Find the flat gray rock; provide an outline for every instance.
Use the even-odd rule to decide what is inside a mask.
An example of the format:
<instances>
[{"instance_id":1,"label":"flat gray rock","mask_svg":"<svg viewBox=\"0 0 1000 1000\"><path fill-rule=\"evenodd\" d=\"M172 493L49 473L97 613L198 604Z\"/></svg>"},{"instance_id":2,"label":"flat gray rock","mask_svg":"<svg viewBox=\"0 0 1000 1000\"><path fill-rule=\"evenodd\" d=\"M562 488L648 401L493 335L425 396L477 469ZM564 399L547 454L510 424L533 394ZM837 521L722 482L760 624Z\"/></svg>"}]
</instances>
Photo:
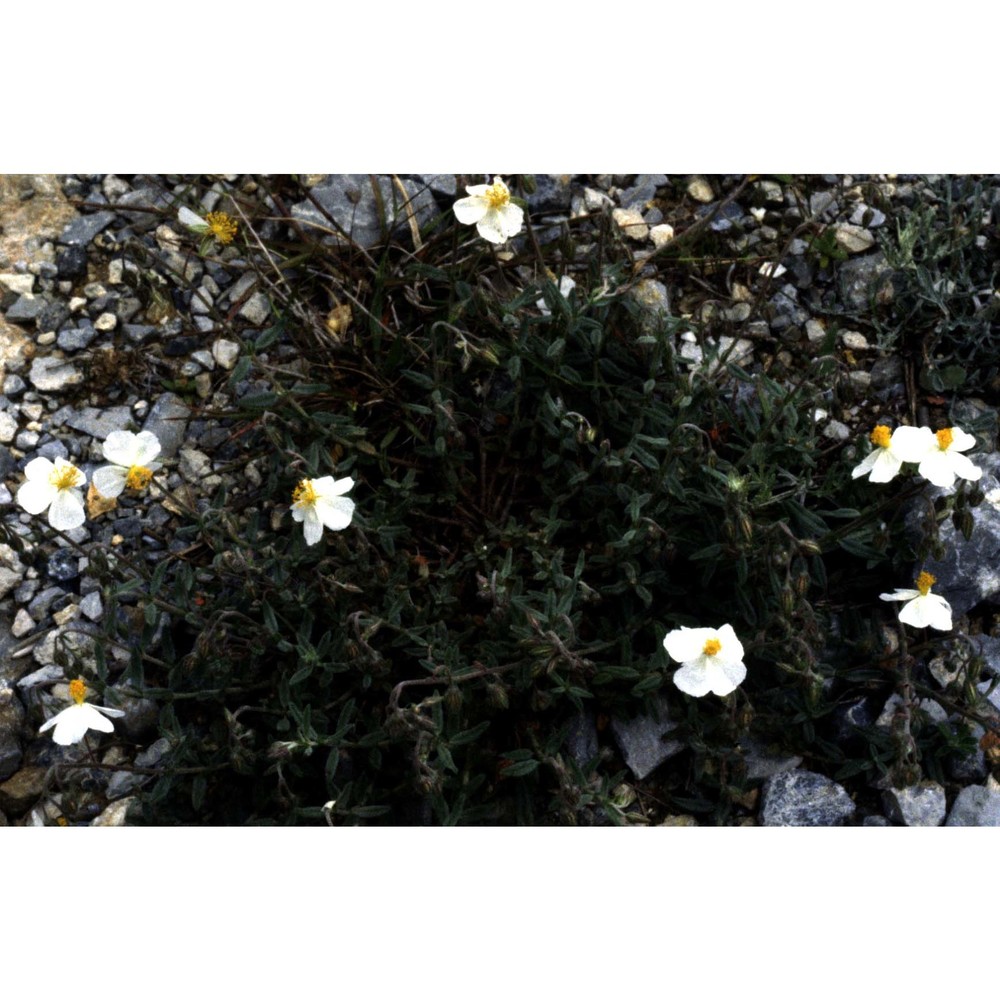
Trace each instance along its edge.
<instances>
[{"instance_id":1,"label":"flat gray rock","mask_svg":"<svg viewBox=\"0 0 1000 1000\"><path fill-rule=\"evenodd\" d=\"M173 458L186 439L188 422L191 414L190 407L175 393L167 392L161 395L149 412L144 423L143 429L155 433L161 444L161 458Z\"/></svg>"},{"instance_id":2,"label":"flat gray rock","mask_svg":"<svg viewBox=\"0 0 1000 1000\"><path fill-rule=\"evenodd\" d=\"M125 405L102 410L92 407L87 407L70 415L66 422L70 427L103 441L113 431L126 429L131 417L131 409Z\"/></svg>"},{"instance_id":3,"label":"flat gray rock","mask_svg":"<svg viewBox=\"0 0 1000 1000\"><path fill-rule=\"evenodd\" d=\"M77 245L85 246L91 242L97 234L110 225L115 218L115 212L103 211L87 215L83 215L74 220L65 227L59 239L59 243L70 246Z\"/></svg>"},{"instance_id":4,"label":"flat gray rock","mask_svg":"<svg viewBox=\"0 0 1000 1000\"><path fill-rule=\"evenodd\" d=\"M387 229L390 233L400 227L408 230L406 201L409 197L418 225L424 225L438 214L439 210L431 192L426 188L409 179L401 181L406 192L406 198L390 176L375 175L380 198L376 197L371 175L331 175L312 188L311 194L342 230L355 242L368 249L384 242ZM321 210L308 199L291 206L293 218L328 229L334 228ZM341 236L331 234L326 238L336 242L344 242Z\"/></svg>"},{"instance_id":5,"label":"flat gray rock","mask_svg":"<svg viewBox=\"0 0 1000 1000\"><path fill-rule=\"evenodd\" d=\"M597 755L599 748L597 731L593 712L590 708L586 708L572 718L565 740L565 744L570 754L578 766L582 768Z\"/></svg>"},{"instance_id":6,"label":"flat gray rock","mask_svg":"<svg viewBox=\"0 0 1000 1000\"><path fill-rule=\"evenodd\" d=\"M794 770L778 774L768 779L763 786L762 805L760 815L762 826L838 826L853 815L856 807L843 787L822 775L804 770Z\"/></svg>"},{"instance_id":7,"label":"flat gray rock","mask_svg":"<svg viewBox=\"0 0 1000 1000\"><path fill-rule=\"evenodd\" d=\"M659 698L656 713L643 714L629 720L612 719L610 727L627 765L638 780L643 779L662 763L684 748L680 741L666 739L669 733L676 729L678 724L670 721L665 698Z\"/></svg>"}]
</instances>

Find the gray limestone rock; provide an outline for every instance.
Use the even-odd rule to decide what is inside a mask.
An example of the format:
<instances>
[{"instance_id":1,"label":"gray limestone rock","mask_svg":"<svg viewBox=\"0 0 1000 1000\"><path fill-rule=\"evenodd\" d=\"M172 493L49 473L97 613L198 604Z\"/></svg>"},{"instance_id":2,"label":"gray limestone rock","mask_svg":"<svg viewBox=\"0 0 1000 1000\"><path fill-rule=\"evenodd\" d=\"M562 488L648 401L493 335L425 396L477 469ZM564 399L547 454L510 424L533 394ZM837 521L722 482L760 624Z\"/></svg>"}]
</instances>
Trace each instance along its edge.
<instances>
[{"instance_id":1,"label":"gray limestone rock","mask_svg":"<svg viewBox=\"0 0 1000 1000\"><path fill-rule=\"evenodd\" d=\"M69 362L63 359L50 356L34 357L28 377L36 389L45 392L58 392L70 386L82 382L84 375Z\"/></svg>"},{"instance_id":2,"label":"gray limestone rock","mask_svg":"<svg viewBox=\"0 0 1000 1000\"><path fill-rule=\"evenodd\" d=\"M404 206L408 197L418 225L424 225L438 214L438 208L430 191L412 180L401 180L406 192L405 198L391 177L383 175L330 175L312 189L311 194L334 221L353 241L366 248L376 246L384 241L387 229L391 233L401 226L407 228L408 211ZM292 206L292 216L302 222L311 223L328 230L336 228L312 201L306 200ZM335 242L344 242L339 234L326 237Z\"/></svg>"},{"instance_id":3,"label":"gray limestone rock","mask_svg":"<svg viewBox=\"0 0 1000 1000\"><path fill-rule=\"evenodd\" d=\"M856 258L840 265L838 272L841 293L846 305L860 312L868 312L873 298L877 302L891 299L893 293L891 277L893 272L885 259L883 252L879 252Z\"/></svg>"},{"instance_id":4,"label":"gray limestone rock","mask_svg":"<svg viewBox=\"0 0 1000 1000\"><path fill-rule=\"evenodd\" d=\"M571 756L579 767L584 768L598 753L599 749L597 732L593 712L589 708L585 708L572 718L566 735L565 744Z\"/></svg>"},{"instance_id":5,"label":"gray limestone rock","mask_svg":"<svg viewBox=\"0 0 1000 1000\"><path fill-rule=\"evenodd\" d=\"M98 233L107 228L115 218L115 212L103 211L92 214L80 216L65 227L59 239L60 243L66 245L88 245Z\"/></svg>"},{"instance_id":6,"label":"gray limestone rock","mask_svg":"<svg viewBox=\"0 0 1000 1000\"><path fill-rule=\"evenodd\" d=\"M143 429L155 433L161 444L161 458L172 458L186 440L187 427L191 412L189 406L175 393L167 392L162 394L150 410L144 423Z\"/></svg>"},{"instance_id":7,"label":"gray limestone rock","mask_svg":"<svg viewBox=\"0 0 1000 1000\"><path fill-rule=\"evenodd\" d=\"M822 775L804 770L794 770L780 773L768 779L763 786L762 805L760 815L762 826L834 826L841 825L854 814L856 807L843 787Z\"/></svg>"},{"instance_id":8,"label":"gray limestone rock","mask_svg":"<svg viewBox=\"0 0 1000 1000\"><path fill-rule=\"evenodd\" d=\"M945 826L984 826L995 827L1000 826L1000 792L995 783L988 782L986 786L969 786L960 790L954 802Z\"/></svg>"},{"instance_id":9,"label":"gray limestone rock","mask_svg":"<svg viewBox=\"0 0 1000 1000\"><path fill-rule=\"evenodd\" d=\"M20 732L23 725L25 714L24 709L14 690L6 683L0 686L0 781L5 780L17 771L22 761L22 752L20 744Z\"/></svg>"},{"instance_id":10,"label":"gray limestone rock","mask_svg":"<svg viewBox=\"0 0 1000 1000\"><path fill-rule=\"evenodd\" d=\"M925 781L918 784L903 788L890 788L883 793L883 803L888 817L896 823L911 827L916 826L940 826L944 821L947 812L945 790L941 785L932 781Z\"/></svg>"},{"instance_id":11,"label":"gray limestone rock","mask_svg":"<svg viewBox=\"0 0 1000 1000\"><path fill-rule=\"evenodd\" d=\"M45 308L47 303L45 298L28 293L22 295L6 312L6 319L11 322L25 323L33 321L38 317Z\"/></svg>"},{"instance_id":12,"label":"gray limestone rock","mask_svg":"<svg viewBox=\"0 0 1000 1000\"><path fill-rule=\"evenodd\" d=\"M630 720L612 719L611 730L627 764L637 779L643 779L662 763L682 750L684 745L679 741L666 739L669 733L676 729L678 724L670 721L666 699L661 697L657 702L655 714L642 714Z\"/></svg>"},{"instance_id":13,"label":"gray limestone rock","mask_svg":"<svg viewBox=\"0 0 1000 1000\"><path fill-rule=\"evenodd\" d=\"M74 411L66 421L69 427L87 434L103 442L112 431L126 429L131 417L131 409L126 406L118 406L103 410L88 406L79 411Z\"/></svg>"}]
</instances>

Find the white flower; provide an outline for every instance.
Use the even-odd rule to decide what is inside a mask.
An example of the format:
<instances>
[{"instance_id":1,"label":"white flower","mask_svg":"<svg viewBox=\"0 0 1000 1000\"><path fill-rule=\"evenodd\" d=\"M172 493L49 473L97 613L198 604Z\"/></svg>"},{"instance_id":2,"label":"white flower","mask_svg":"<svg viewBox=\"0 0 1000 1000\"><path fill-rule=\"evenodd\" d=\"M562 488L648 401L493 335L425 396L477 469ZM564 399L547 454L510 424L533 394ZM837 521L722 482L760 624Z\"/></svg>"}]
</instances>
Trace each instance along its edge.
<instances>
[{"instance_id":1,"label":"white flower","mask_svg":"<svg viewBox=\"0 0 1000 1000\"><path fill-rule=\"evenodd\" d=\"M946 428L933 432L929 427L900 427L893 433L893 448L903 461L918 463L918 473L935 485L943 488L953 486L957 477L973 481L980 480L983 471L966 456L959 453L976 446L976 438L957 427Z\"/></svg>"},{"instance_id":2,"label":"white flower","mask_svg":"<svg viewBox=\"0 0 1000 1000\"><path fill-rule=\"evenodd\" d=\"M913 428L899 427L893 433L885 426L880 424L875 427L870 435L870 440L875 447L863 461L852 470L852 478L856 478L870 472L869 481L877 483L889 482L899 473L904 459L899 452L898 445L900 440L899 435L901 431L913 430Z\"/></svg>"},{"instance_id":3,"label":"white flower","mask_svg":"<svg viewBox=\"0 0 1000 1000\"><path fill-rule=\"evenodd\" d=\"M303 522L306 543L311 546L320 540L324 526L332 530L341 530L347 527L352 520L355 504L351 499L341 496L354 486L353 478L334 479L331 475L316 479L304 479L299 482L292 494L292 514L294 521Z\"/></svg>"},{"instance_id":4,"label":"white flower","mask_svg":"<svg viewBox=\"0 0 1000 1000\"><path fill-rule=\"evenodd\" d=\"M682 692L699 698L709 692L721 696L729 695L744 679L747 671L742 661L744 650L732 627L727 624L718 629L682 627L669 632L662 643L671 658L682 663L673 678L675 684Z\"/></svg>"},{"instance_id":5,"label":"white flower","mask_svg":"<svg viewBox=\"0 0 1000 1000\"><path fill-rule=\"evenodd\" d=\"M149 484L155 471L161 467L160 463L152 461L162 448L155 434L149 431L142 431L137 434L126 431L112 431L103 444L104 457L115 464L96 469L92 481L94 486L103 497L113 498L119 496L126 487L135 490L142 490Z\"/></svg>"},{"instance_id":6,"label":"white flower","mask_svg":"<svg viewBox=\"0 0 1000 1000\"><path fill-rule=\"evenodd\" d=\"M559 292L564 298L568 298L573 289L577 286L574 279L567 275L563 275L559 280L559 284L558 288ZM549 315L550 311L543 298L539 298L536 302L537 308L541 311L543 315Z\"/></svg>"},{"instance_id":7,"label":"white flower","mask_svg":"<svg viewBox=\"0 0 1000 1000\"><path fill-rule=\"evenodd\" d=\"M238 231L238 225L235 219L224 212L210 212L203 218L185 206L181 206L178 211L178 221L187 228L198 234L214 236L222 244L230 244Z\"/></svg>"},{"instance_id":8,"label":"white flower","mask_svg":"<svg viewBox=\"0 0 1000 1000\"><path fill-rule=\"evenodd\" d=\"M60 457L53 462L44 457L38 457L29 462L24 470L27 481L20 486L17 493L17 501L29 514L38 515L48 508L48 522L56 530L67 531L83 525L85 518L82 494L80 488L86 481L85 474L71 463Z\"/></svg>"},{"instance_id":9,"label":"white flower","mask_svg":"<svg viewBox=\"0 0 1000 1000\"><path fill-rule=\"evenodd\" d=\"M492 185L473 185L466 188L469 196L455 202L453 209L459 222L469 225L475 224L480 236L492 243L502 243L519 233L523 222L523 210L511 202L509 190L500 177L495 177Z\"/></svg>"},{"instance_id":10,"label":"white flower","mask_svg":"<svg viewBox=\"0 0 1000 1000\"><path fill-rule=\"evenodd\" d=\"M888 601L908 601L900 610L898 617L900 621L918 628L929 627L944 631L952 629L952 610L949 603L941 596L930 593L930 588L937 581L931 573L921 572L916 581L917 589L898 589L890 594L880 594L880 599Z\"/></svg>"},{"instance_id":11,"label":"white flower","mask_svg":"<svg viewBox=\"0 0 1000 1000\"><path fill-rule=\"evenodd\" d=\"M86 686L82 679L78 678L70 682L70 693L75 703L45 722L39 729L40 734L54 727L53 739L58 744L65 746L80 742L90 728L103 732L113 732L113 723L104 716L121 717L125 714L123 710L85 704Z\"/></svg>"}]
</instances>

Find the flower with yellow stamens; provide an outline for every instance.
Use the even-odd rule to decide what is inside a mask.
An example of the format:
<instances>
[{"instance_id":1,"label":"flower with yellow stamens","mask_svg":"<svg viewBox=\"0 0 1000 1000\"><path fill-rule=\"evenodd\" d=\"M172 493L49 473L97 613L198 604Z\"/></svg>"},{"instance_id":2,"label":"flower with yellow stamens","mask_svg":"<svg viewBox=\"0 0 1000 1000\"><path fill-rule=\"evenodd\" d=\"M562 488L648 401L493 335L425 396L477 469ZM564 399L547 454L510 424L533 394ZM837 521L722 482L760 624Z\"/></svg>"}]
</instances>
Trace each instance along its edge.
<instances>
[{"instance_id":1,"label":"flower with yellow stamens","mask_svg":"<svg viewBox=\"0 0 1000 1000\"><path fill-rule=\"evenodd\" d=\"M870 472L869 481L878 483L889 482L897 475L901 468L903 460L896 449L898 431L905 428L898 428L896 432L891 432L887 426L880 424L875 426L869 437L874 448L862 462L852 470L852 478L857 478Z\"/></svg>"},{"instance_id":2,"label":"flower with yellow stamens","mask_svg":"<svg viewBox=\"0 0 1000 1000\"><path fill-rule=\"evenodd\" d=\"M236 220L224 212L208 212L204 218L182 205L178 212L178 219L185 227L198 234L214 236L221 244L227 245L233 241L238 230L238 224Z\"/></svg>"},{"instance_id":3,"label":"flower with yellow stamens","mask_svg":"<svg viewBox=\"0 0 1000 1000\"><path fill-rule=\"evenodd\" d=\"M903 461L917 463L919 474L935 485L944 488L954 486L956 477L977 482L982 476L982 470L966 456L960 453L976 446L976 439L958 427L949 427L933 432L929 427L899 427L894 434L894 446Z\"/></svg>"},{"instance_id":4,"label":"flower with yellow stamens","mask_svg":"<svg viewBox=\"0 0 1000 1000\"><path fill-rule=\"evenodd\" d=\"M93 485L103 496L111 498L119 496L125 488L138 491L146 488L161 464L152 460L160 453L161 446L155 434L149 431L134 433L126 431L112 431L103 444L104 457L114 464L97 469L93 477Z\"/></svg>"},{"instance_id":5,"label":"flower with yellow stamens","mask_svg":"<svg viewBox=\"0 0 1000 1000\"><path fill-rule=\"evenodd\" d=\"M744 680L747 671L743 661L744 650L732 627L727 624L718 629L683 627L670 631L662 642L670 657L682 664L673 677L674 683L681 691L694 697L700 697L710 692L720 696L728 695Z\"/></svg>"},{"instance_id":6,"label":"flower with yellow stamens","mask_svg":"<svg viewBox=\"0 0 1000 1000\"><path fill-rule=\"evenodd\" d=\"M492 243L500 244L520 233L523 221L523 210L511 201L509 190L500 177L495 177L492 185L483 184L467 186L468 197L462 198L454 203L453 209L459 222L469 225L475 224L480 236Z\"/></svg>"},{"instance_id":7,"label":"flower with yellow stamens","mask_svg":"<svg viewBox=\"0 0 1000 1000\"><path fill-rule=\"evenodd\" d=\"M48 522L54 528L64 532L83 525L85 518L81 488L87 480L83 472L71 463L60 457L53 462L44 457L38 457L29 462L24 470L27 481L17 490L17 502L30 514L37 515L48 509Z\"/></svg>"},{"instance_id":8,"label":"flower with yellow stamens","mask_svg":"<svg viewBox=\"0 0 1000 1000\"><path fill-rule=\"evenodd\" d=\"M353 487L355 481L350 477L335 479L331 475L314 479L302 479L292 492L292 517L297 522L302 522L306 544L312 545L319 541L324 527L334 530L343 530L351 523L355 506L352 500L342 495Z\"/></svg>"},{"instance_id":9,"label":"flower with yellow stamens","mask_svg":"<svg viewBox=\"0 0 1000 1000\"><path fill-rule=\"evenodd\" d=\"M74 704L65 709L45 722L39 729L40 734L54 727L53 740L60 745L69 745L80 742L90 728L107 733L113 732L113 723L104 716L121 717L125 714L122 710L88 704L85 700L87 689L84 681L79 677L69 683L69 692Z\"/></svg>"},{"instance_id":10,"label":"flower with yellow stamens","mask_svg":"<svg viewBox=\"0 0 1000 1000\"><path fill-rule=\"evenodd\" d=\"M923 570L916 579L917 589L898 589L890 594L880 594L880 599L888 601L907 601L901 609L898 616L900 621L918 628L929 627L944 631L952 629L952 610L947 600L939 595L931 593L931 588L936 581L935 576Z\"/></svg>"}]
</instances>

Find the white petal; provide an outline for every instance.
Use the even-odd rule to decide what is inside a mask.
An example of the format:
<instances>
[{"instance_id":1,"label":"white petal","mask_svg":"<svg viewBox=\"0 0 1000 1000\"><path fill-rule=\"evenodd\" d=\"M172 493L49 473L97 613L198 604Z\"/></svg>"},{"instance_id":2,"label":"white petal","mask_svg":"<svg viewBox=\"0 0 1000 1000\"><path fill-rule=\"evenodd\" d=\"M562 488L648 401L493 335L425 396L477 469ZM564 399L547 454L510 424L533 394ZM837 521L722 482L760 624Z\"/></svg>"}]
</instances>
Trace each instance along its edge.
<instances>
[{"instance_id":1,"label":"white petal","mask_svg":"<svg viewBox=\"0 0 1000 1000\"><path fill-rule=\"evenodd\" d=\"M889 448L885 449L879 448L876 453L876 459L870 477L870 482L880 483L889 482L899 473L902 463L899 457Z\"/></svg>"},{"instance_id":2,"label":"white petal","mask_svg":"<svg viewBox=\"0 0 1000 1000\"><path fill-rule=\"evenodd\" d=\"M883 449L875 449L867 455L863 461L852 470L852 479L859 478L872 470L879 456L879 452L883 451Z\"/></svg>"},{"instance_id":3,"label":"white petal","mask_svg":"<svg viewBox=\"0 0 1000 1000\"><path fill-rule=\"evenodd\" d=\"M73 705L61 713L53 733L53 741L60 745L69 745L74 744L82 740L89 728L88 721L89 717L81 705Z\"/></svg>"},{"instance_id":4,"label":"white petal","mask_svg":"<svg viewBox=\"0 0 1000 1000\"><path fill-rule=\"evenodd\" d=\"M309 507L304 510L304 516L303 523L305 540L307 545L312 545L317 543L322 536L322 525L316 511L315 507Z\"/></svg>"},{"instance_id":5,"label":"white petal","mask_svg":"<svg viewBox=\"0 0 1000 1000\"><path fill-rule=\"evenodd\" d=\"M73 489L57 490L57 495L53 500L49 509L48 519L51 526L57 530L68 531L80 526L86 521L81 492Z\"/></svg>"},{"instance_id":6,"label":"white petal","mask_svg":"<svg viewBox=\"0 0 1000 1000\"><path fill-rule=\"evenodd\" d=\"M745 665L741 662L731 662L719 661L717 656L710 659L716 662L709 667L708 676L712 692L720 697L730 694L745 678L747 671Z\"/></svg>"},{"instance_id":7,"label":"white petal","mask_svg":"<svg viewBox=\"0 0 1000 1000\"><path fill-rule=\"evenodd\" d=\"M949 454L935 447L932 451L926 454L918 466L918 473L936 486L944 488L953 486L955 481L955 474L953 470Z\"/></svg>"},{"instance_id":8,"label":"white petal","mask_svg":"<svg viewBox=\"0 0 1000 1000\"><path fill-rule=\"evenodd\" d=\"M500 226L506 238L511 238L517 235L521 230L523 223L523 209L519 206L512 203L508 204L498 211L500 218Z\"/></svg>"},{"instance_id":9,"label":"white petal","mask_svg":"<svg viewBox=\"0 0 1000 1000\"><path fill-rule=\"evenodd\" d=\"M720 663L737 664L743 660L744 650L731 625L725 624L718 631L718 638L721 644L719 652L712 658Z\"/></svg>"},{"instance_id":10,"label":"white petal","mask_svg":"<svg viewBox=\"0 0 1000 1000\"><path fill-rule=\"evenodd\" d=\"M54 470L55 466L48 458L41 456L34 459L27 464L24 470L25 475L28 480L48 481L50 475Z\"/></svg>"},{"instance_id":11,"label":"white petal","mask_svg":"<svg viewBox=\"0 0 1000 1000\"><path fill-rule=\"evenodd\" d=\"M305 514L306 509L298 506L291 506L291 513L294 521L301 522L305 519L306 513Z\"/></svg>"},{"instance_id":12,"label":"white petal","mask_svg":"<svg viewBox=\"0 0 1000 1000\"><path fill-rule=\"evenodd\" d=\"M109 733L114 731L114 726L110 719L105 717L95 706L85 703L78 706L80 712L85 714L87 728Z\"/></svg>"},{"instance_id":13,"label":"white petal","mask_svg":"<svg viewBox=\"0 0 1000 1000\"><path fill-rule=\"evenodd\" d=\"M977 481L982 477L983 473L982 469L974 464L967 456L953 452L949 452L948 455L952 470L957 477L972 481Z\"/></svg>"},{"instance_id":14,"label":"white petal","mask_svg":"<svg viewBox=\"0 0 1000 1000\"><path fill-rule=\"evenodd\" d=\"M65 709L50 718L40 727L39 732L40 734L47 731L58 724L65 713L75 706L70 706L70 708Z\"/></svg>"},{"instance_id":15,"label":"white petal","mask_svg":"<svg viewBox=\"0 0 1000 1000\"><path fill-rule=\"evenodd\" d=\"M928 451L937 447L934 433L927 427L914 427L902 425L893 431L890 440L890 448L896 456L905 462L921 462Z\"/></svg>"},{"instance_id":16,"label":"white petal","mask_svg":"<svg viewBox=\"0 0 1000 1000\"><path fill-rule=\"evenodd\" d=\"M30 480L22 484L17 491L16 499L20 506L30 514L36 515L42 513L52 502L58 491L55 487L50 484L47 479L41 480Z\"/></svg>"},{"instance_id":17,"label":"white petal","mask_svg":"<svg viewBox=\"0 0 1000 1000\"><path fill-rule=\"evenodd\" d=\"M901 589L897 588L892 594L880 594L880 599L888 601L908 601L920 596L920 591L913 589Z\"/></svg>"},{"instance_id":18,"label":"white petal","mask_svg":"<svg viewBox=\"0 0 1000 1000\"><path fill-rule=\"evenodd\" d=\"M339 496L330 498L324 497L318 497L315 507L316 513L323 525L332 530L342 530L350 525L355 507L354 502L348 498Z\"/></svg>"},{"instance_id":19,"label":"white petal","mask_svg":"<svg viewBox=\"0 0 1000 1000\"><path fill-rule=\"evenodd\" d=\"M951 428L952 434L952 443L948 451L959 452L966 451L976 446L976 438L972 435L957 427Z\"/></svg>"},{"instance_id":20,"label":"white petal","mask_svg":"<svg viewBox=\"0 0 1000 1000\"><path fill-rule=\"evenodd\" d=\"M899 621L921 628L930 626L942 630L948 630L952 629L951 608L947 601L938 595L930 594L913 599L900 610Z\"/></svg>"},{"instance_id":21,"label":"white petal","mask_svg":"<svg viewBox=\"0 0 1000 1000\"><path fill-rule=\"evenodd\" d=\"M150 467L153 459L161 452L161 445L155 434L149 431L142 431L134 436L134 455L132 464Z\"/></svg>"},{"instance_id":22,"label":"white petal","mask_svg":"<svg viewBox=\"0 0 1000 1000\"><path fill-rule=\"evenodd\" d=\"M102 445L104 457L109 461L122 466L129 467L136 463L134 456L137 449L136 440L136 435L127 431L117 430L110 433Z\"/></svg>"},{"instance_id":23,"label":"white petal","mask_svg":"<svg viewBox=\"0 0 1000 1000\"><path fill-rule=\"evenodd\" d=\"M124 717L126 713L124 710L103 706L93 705L92 707L97 711L113 718Z\"/></svg>"},{"instance_id":24,"label":"white petal","mask_svg":"<svg viewBox=\"0 0 1000 1000\"><path fill-rule=\"evenodd\" d=\"M673 680L676 686L683 692L693 697L702 697L711 690L711 682L707 675L707 671L697 663L685 663L674 673Z\"/></svg>"},{"instance_id":25,"label":"white petal","mask_svg":"<svg viewBox=\"0 0 1000 1000\"><path fill-rule=\"evenodd\" d=\"M185 206L180 206L178 213L178 219L181 224L191 228L199 229L200 228L208 229L208 223L201 217Z\"/></svg>"},{"instance_id":26,"label":"white petal","mask_svg":"<svg viewBox=\"0 0 1000 1000\"><path fill-rule=\"evenodd\" d=\"M331 476L326 476L312 481L313 488L318 497L328 497L339 496L349 491L354 485L354 480L350 477L345 477L340 479L336 479Z\"/></svg>"},{"instance_id":27,"label":"white petal","mask_svg":"<svg viewBox=\"0 0 1000 1000\"><path fill-rule=\"evenodd\" d=\"M499 212L494 209L490 209L477 224L477 230L480 236L490 242L498 244L506 242L507 238L506 230Z\"/></svg>"},{"instance_id":28,"label":"white petal","mask_svg":"<svg viewBox=\"0 0 1000 1000\"><path fill-rule=\"evenodd\" d=\"M487 193L491 188L491 184L480 184L476 185L470 185L466 187L467 195L474 197L483 198L484 200Z\"/></svg>"},{"instance_id":29,"label":"white petal","mask_svg":"<svg viewBox=\"0 0 1000 1000\"><path fill-rule=\"evenodd\" d=\"M128 470L118 465L101 467L94 472L92 479L93 485L102 496L109 498L117 497L124 491Z\"/></svg>"},{"instance_id":30,"label":"white petal","mask_svg":"<svg viewBox=\"0 0 1000 1000\"><path fill-rule=\"evenodd\" d=\"M668 633L663 642L664 647L673 660L683 663L687 663L698 660L703 654L704 646L709 639L717 638L716 630L709 628L693 628L681 627Z\"/></svg>"},{"instance_id":31,"label":"white petal","mask_svg":"<svg viewBox=\"0 0 1000 1000\"><path fill-rule=\"evenodd\" d=\"M485 216L490 209L489 203L485 197L479 195L460 199L454 203L453 210L460 223L469 225L477 223ZM488 186L483 185L484 189Z\"/></svg>"}]
</instances>

